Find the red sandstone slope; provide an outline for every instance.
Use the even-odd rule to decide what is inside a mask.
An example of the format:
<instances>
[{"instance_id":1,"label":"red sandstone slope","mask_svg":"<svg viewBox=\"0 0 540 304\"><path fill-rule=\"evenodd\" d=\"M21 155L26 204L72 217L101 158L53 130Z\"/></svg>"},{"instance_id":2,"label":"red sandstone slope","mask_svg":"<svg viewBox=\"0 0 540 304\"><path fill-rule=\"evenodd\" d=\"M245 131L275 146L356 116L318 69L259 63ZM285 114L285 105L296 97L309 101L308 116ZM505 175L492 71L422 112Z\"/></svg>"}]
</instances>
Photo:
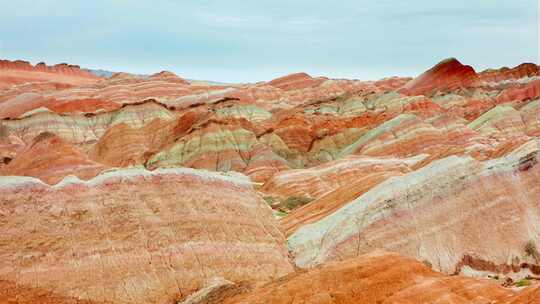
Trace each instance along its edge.
<instances>
[{"instance_id":1,"label":"red sandstone slope","mask_svg":"<svg viewBox=\"0 0 540 304\"><path fill-rule=\"evenodd\" d=\"M529 271L536 276L540 274L540 254L535 252L540 235L534 230L540 217L540 205L538 201L540 194L540 167L538 163L540 148L538 139L534 139L500 158L482 162L469 157L452 156L433 162L407 174L392 177L362 193L356 198L312 221L307 221L288 237L289 248L293 251L297 265L301 267L308 267L329 261L337 261L369 252L377 248L383 248L430 263L439 272L484 276L491 273L517 278L524 277ZM355 189L344 188L340 190L342 197Z\"/></svg>"},{"instance_id":2,"label":"red sandstone slope","mask_svg":"<svg viewBox=\"0 0 540 304\"><path fill-rule=\"evenodd\" d=\"M33 67L29 62L19 60L15 61L4 60L0 60L0 89L7 88L13 85L22 84L32 82L51 82L70 85L81 85L94 83L101 78L89 72L81 70L79 66L74 65L70 65L63 63L52 66L48 66L44 63L39 63Z\"/></svg>"},{"instance_id":3,"label":"red sandstone slope","mask_svg":"<svg viewBox=\"0 0 540 304\"><path fill-rule=\"evenodd\" d=\"M286 76L269 82L252 85L210 86L194 85L169 72L162 72L147 78L119 74L91 86L72 88L59 88L32 84L14 87L0 94L0 114L11 118L0 123L27 143L43 131L52 132L70 144L79 145L97 161L116 166L134 165L161 166L179 165L216 170L238 170L250 175L257 181L264 182L276 172L290 168L312 167L351 154L405 157L421 153L428 153L431 160L454 154L468 154L481 159L490 158L509 145L517 145L527 140L526 136L539 130L534 118L536 106L527 107L527 111L521 111L535 96L535 81L528 83L522 78L512 80L503 87L462 88L445 93L440 92L431 98L402 95L394 91L403 84L404 79L391 78L377 82L368 82L314 78L302 73ZM489 139L493 134L469 128L468 124L500 103L515 105L526 126L510 127L508 132L495 132L496 140ZM444 65L461 66L457 61L450 60L426 73L454 70ZM177 135L171 128L175 125L187 125L189 129ZM187 112L206 113L183 122ZM441 77L442 87L453 87L443 83L454 80ZM153 133L157 124L149 123L159 118L159 132ZM120 146L127 147L128 154L118 150ZM513 115L512 122L520 123L517 115ZM414 131L419 136L410 136Z\"/></svg>"},{"instance_id":4,"label":"red sandstone slope","mask_svg":"<svg viewBox=\"0 0 540 304\"><path fill-rule=\"evenodd\" d=\"M32 298L32 291L41 292L45 298L49 292L61 299L73 298L90 302L123 304L148 303L171 303L203 287L206 281L218 276L235 282L246 281L249 285L270 281L293 271L283 237L270 210L254 190L249 180L237 174L221 174L180 168L151 171L133 168L106 172L86 182L73 178L66 179L54 186L45 185L35 178L23 177L0 177L0 245L0 281L19 286L22 299ZM0 289L0 303L5 292Z\"/></svg>"},{"instance_id":5,"label":"red sandstone slope","mask_svg":"<svg viewBox=\"0 0 540 304\"><path fill-rule=\"evenodd\" d=\"M540 79L529 82L523 85L510 87L501 92L497 97L497 102L500 103L515 102L520 104L524 101L528 101L533 100L540 97Z\"/></svg>"},{"instance_id":6,"label":"red sandstone slope","mask_svg":"<svg viewBox=\"0 0 540 304\"><path fill-rule=\"evenodd\" d=\"M31 143L6 165L0 168L0 174L4 175L23 176L30 176L38 178L49 184L54 184L60 181L67 175L73 175L83 179L88 179L107 169L107 167L99 163L90 160L86 154L51 133L41 133Z\"/></svg>"},{"instance_id":7,"label":"red sandstone slope","mask_svg":"<svg viewBox=\"0 0 540 304\"><path fill-rule=\"evenodd\" d=\"M540 76L540 66L532 63L524 63L512 68L505 67L498 69L489 69L478 73L478 75L482 81L489 82L498 82L512 80L523 79L521 78Z\"/></svg>"},{"instance_id":8,"label":"red sandstone slope","mask_svg":"<svg viewBox=\"0 0 540 304\"><path fill-rule=\"evenodd\" d=\"M187 81L167 71L144 77L122 73L84 85L36 81L0 89L0 174L33 176L53 185L69 174L92 180L85 183L70 177L52 188L33 178L0 177L2 189L0 223L6 225L0 279L29 292L37 291L67 299L72 297L121 303L178 299L204 286L216 274L236 283L245 279L249 285L264 282L292 271L277 221L260 197L288 214L276 211L296 265L304 267L345 259L383 248L432 264L435 270L485 278L488 274L519 279L538 273L540 257L533 249L540 243L538 205L538 158L535 146L540 135L540 100L535 66L527 65L477 73L453 59L446 60L415 79L397 78L369 81L314 78L302 72L255 84L219 85ZM248 299L272 299L272 292L280 295L274 300L306 300L304 290L323 293L311 300L317 303L348 296L366 286L387 286L389 277L399 276L398 299L406 303L429 302L434 296L458 302L502 292L510 294L507 301L533 297L537 291L528 290L515 298L515 292L462 278L455 281L424 269L417 277L400 273L398 265L411 266L410 260L382 255L393 263L370 261L390 273L339 285L317 270L291 276L323 277L324 285L302 278L300 285L280 285L286 278L268 285L288 290L289 294L257 289ZM17 71L29 80L36 73L64 75L59 71L21 69ZM335 276L348 280L347 274L362 271L341 265ZM393 293L366 294L391 303ZM123 170L99 174L105 167L140 167ZM225 177L202 170L239 172ZM314 199L302 207L287 202L303 201L298 197ZM138 252L149 253L150 267ZM202 256L204 268L194 261ZM479 290L469 290L467 285L480 286ZM254 221L253 214L265 216Z\"/></svg>"},{"instance_id":9,"label":"red sandstone slope","mask_svg":"<svg viewBox=\"0 0 540 304\"><path fill-rule=\"evenodd\" d=\"M416 95L427 94L437 90L450 90L454 89L472 87L479 84L479 79L474 69L470 66L461 64L456 58L451 58L442 61L429 70L409 82L399 90L408 95Z\"/></svg>"},{"instance_id":10,"label":"red sandstone slope","mask_svg":"<svg viewBox=\"0 0 540 304\"><path fill-rule=\"evenodd\" d=\"M318 79L314 79L309 75L305 73L295 73L272 80L268 84L274 87L279 88L284 90L303 89L316 86L325 80L320 78Z\"/></svg>"},{"instance_id":11,"label":"red sandstone slope","mask_svg":"<svg viewBox=\"0 0 540 304\"><path fill-rule=\"evenodd\" d=\"M375 252L354 259L331 263L306 271L298 272L266 285L246 294L236 296L225 300L226 304L239 303L270 303L277 304L282 303L343 304L364 303L383 304L398 303L402 304L447 303L461 304L476 303L540 303L540 298L534 298L529 294L538 292L539 288L526 290L519 292L501 287L493 280L478 280L457 276L445 276L433 271L423 264L417 261L405 258L393 253Z\"/></svg>"},{"instance_id":12,"label":"red sandstone slope","mask_svg":"<svg viewBox=\"0 0 540 304\"><path fill-rule=\"evenodd\" d=\"M162 71L160 72L149 76L149 79L160 80L162 80L179 84L186 85L190 83L186 80L181 78L175 74L169 71Z\"/></svg>"},{"instance_id":13,"label":"red sandstone slope","mask_svg":"<svg viewBox=\"0 0 540 304\"><path fill-rule=\"evenodd\" d=\"M112 304L109 302L100 302L84 300L81 300L74 297L69 297L58 295L46 289L34 288L15 283L10 281L0 280L0 304L77 304Z\"/></svg>"}]
</instances>

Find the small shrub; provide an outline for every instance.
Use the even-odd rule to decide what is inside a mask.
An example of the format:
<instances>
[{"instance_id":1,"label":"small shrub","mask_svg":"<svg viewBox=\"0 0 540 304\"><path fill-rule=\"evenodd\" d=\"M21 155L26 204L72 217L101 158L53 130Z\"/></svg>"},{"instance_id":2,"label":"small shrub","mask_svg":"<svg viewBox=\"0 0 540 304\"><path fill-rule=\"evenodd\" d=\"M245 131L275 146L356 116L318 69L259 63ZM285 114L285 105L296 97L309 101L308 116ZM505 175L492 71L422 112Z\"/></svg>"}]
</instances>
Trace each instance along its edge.
<instances>
[{"instance_id":1,"label":"small shrub","mask_svg":"<svg viewBox=\"0 0 540 304\"><path fill-rule=\"evenodd\" d=\"M276 216L282 218L280 217L285 217L288 213L285 212L281 210L279 210L275 212L275 214Z\"/></svg>"},{"instance_id":2,"label":"small shrub","mask_svg":"<svg viewBox=\"0 0 540 304\"><path fill-rule=\"evenodd\" d=\"M530 286L531 285L531 281L527 279L522 279L518 281L515 284L515 286L520 287Z\"/></svg>"},{"instance_id":3,"label":"small shrub","mask_svg":"<svg viewBox=\"0 0 540 304\"><path fill-rule=\"evenodd\" d=\"M291 196L281 202L280 206L289 210L291 210L304 205L312 201L313 201L313 199L308 197L302 196Z\"/></svg>"},{"instance_id":4,"label":"small shrub","mask_svg":"<svg viewBox=\"0 0 540 304\"><path fill-rule=\"evenodd\" d=\"M276 202L276 199L273 197L269 196L265 196L264 198L263 196L263 201L264 199L266 203L271 206L272 204Z\"/></svg>"}]
</instances>

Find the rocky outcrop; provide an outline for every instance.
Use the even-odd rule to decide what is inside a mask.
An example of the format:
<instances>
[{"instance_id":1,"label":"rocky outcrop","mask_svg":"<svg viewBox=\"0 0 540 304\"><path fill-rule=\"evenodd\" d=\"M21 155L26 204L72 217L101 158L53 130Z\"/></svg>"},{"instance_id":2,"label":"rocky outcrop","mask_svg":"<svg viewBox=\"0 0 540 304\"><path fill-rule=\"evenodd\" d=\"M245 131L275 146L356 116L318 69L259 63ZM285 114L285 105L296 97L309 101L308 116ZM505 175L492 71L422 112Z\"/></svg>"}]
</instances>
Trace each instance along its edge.
<instances>
[{"instance_id":1,"label":"rocky outcrop","mask_svg":"<svg viewBox=\"0 0 540 304\"><path fill-rule=\"evenodd\" d=\"M539 80L535 80L523 85L516 86L508 88L501 92L497 97L497 103L503 103L514 102L519 104L523 101L532 100L540 97L540 78Z\"/></svg>"},{"instance_id":2,"label":"rocky outcrop","mask_svg":"<svg viewBox=\"0 0 540 304\"><path fill-rule=\"evenodd\" d=\"M479 84L479 79L474 69L470 66L461 64L456 58L450 58L440 62L435 66L409 82L399 90L408 95L423 95L442 90L453 90L463 88L473 87Z\"/></svg>"},{"instance_id":3,"label":"rocky outcrop","mask_svg":"<svg viewBox=\"0 0 540 304\"><path fill-rule=\"evenodd\" d=\"M234 282L245 281L252 283L263 282L288 274L292 269L283 238L269 208L253 190L248 179L237 174L227 175L187 169L162 169L152 172L141 169L123 169L106 172L86 182L70 176L54 186L49 186L32 177L0 177L1 196L0 201L0 224L2 232L0 239L0 279L21 286L54 292L57 296L99 303L171 303L203 287L215 275Z\"/></svg>"},{"instance_id":4,"label":"rocky outcrop","mask_svg":"<svg viewBox=\"0 0 540 304\"><path fill-rule=\"evenodd\" d=\"M205 287L192 294L191 294L177 304L204 304L221 303L223 299L236 294L240 292L235 284L220 277L216 277L211 279Z\"/></svg>"},{"instance_id":5,"label":"rocky outcrop","mask_svg":"<svg viewBox=\"0 0 540 304\"><path fill-rule=\"evenodd\" d=\"M241 123L237 124L232 123L228 124L210 121L208 124L194 130L154 155L145 164L151 168L171 166L182 166L219 171L237 171L264 177L268 177L278 169L288 168L287 161L273 153L268 147L258 141L256 135L250 130L243 127Z\"/></svg>"},{"instance_id":6,"label":"rocky outcrop","mask_svg":"<svg viewBox=\"0 0 540 304\"><path fill-rule=\"evenodd\" d=\"M71 85L81 85L94 83L100 79L99 77L89 72L80 69L80 67L76 65L70 65L65 63L49 66L42 62L34 66L33 66L28 62L20 60L13 61L5 60L0 60L0 90L4 88L8 88L13 85L22 84L32 82L52 82Z\"/></svg>"},{"instance_id":7,"label":"rocky outcrop","mask_svg":"<svg viewBox=\"0 0 540 304\"><path fill-rule=\"evenodd\" d=\"M211 85L197 82L191 83L169 72L162 72L146 77L122 73L115 73L112 77L78 87L66 86L60 88L61 83L55 83L56 88L51 87L52 83L47 84L33 82L17 86L12 86L6 83L6 89L0 96L0 105L4 101L22 94L31 92L41 99L49 102L36 104L33 108L29 106L24 110L27 112L40 107L47 107L53 103L76 105L82 100L92 100L109 105L119 105L137 103L147 99L154 99L171 107L182 108L208 103L213 103L228 99L235 99L249 105L254 103L261 108L267 110L274 108L286 108L312 100L318 100L336 97L344 93L364 90L375 91L395 89L403 80L399 78L377 82L365 82L354 80L330 80L323 78L314 78L301 74L288 76L271 83L218 85ZM24 76L29 77L34 74L27 71L19 70ZM0 111L0 118L9 116ZM20 113L11 113L8 115L23 115ZM71 111L78 111L76 107Z\"/></svg>"},{"instance_id":8,"label":"rocky outcrop","mask_svg":"<svg viewBox=\"0 0 540 304\"><path fill-rule=\"evenodd\" d=\"M292 74L275 79L269 82L268 84L274 87L285 90L303 89L316 86L324 82L324 79L314 79L309 75L305 73L295 73L297 74Z\"/></svg>"},{"instance_id":9,"label":"rocky outcrop","mask_svg":"<svg viewBox=\"0 0 540 304\"><path fill-rule=\"evenodd\" d=\"M24 83L0 85L0 175L0 265L0 287L17 290L0 293L10 300L18 292L22 302L39 301L110 303L163 303L181 301L205 303L220 301L346 303L361 294L379 301L413 303L445 299L456 302L480 301L480 297L504 304L498 293L508 295L507 302L525 300L538 294L530 288L519 293L458 276L493 277L518 279L539 277L540 209L538 204L540 111L536 67L530 64L476 74L472 68L450 58L415 79L395 77L372 81L314 78L302 72L255 84L221 84L186 80L168 71L146 76L121 73L77 83L66 65L56 71L24 65L3 70L23 79ZM356 257L380 249L393 250L409 258L379 253L371 257ZM410 261L411 257L454 277L447 278ZM297 266L316 268L294 272L292 258ZM325 264L338 270L328 275ZM212 173L203 170L243 173ZM320 284L307 278L322 278Z\"/></svg>"},{"instance_id":10,"label":"rocky outcrop","mask_svg":"<svg viewBox=\"0 0 540 304\"><path fill-rule=\"evenodd\" d=\"M377 251L357 258L339 262L334 262L306 271L300 271L247 293L230 298L223 302L227 304L238 303L315 303L326 304L339 303L343 304L366 303L469 303L540 303L539 298L534 298L534 294L538 294L540 288L531 287L521 291L517 291L501 287L495 280L478 280L457 276L446 276L436 272L420 262L391 253Z\"/></svg>"},{"instance_id":11,"label":"rocky outcrop","mask_svg":"<svg viewBox=\"0 0 540 304\"><path fill-rule=\"evenodd\" d=\"M536 160L539 156L540 146L537 140L533 140L504 157L480 163L469 157L452 156L432 163L412 173L390 178L367 191L338 210L319 220L301 227L289 237L288 243L295 256L297 266L306 267L332 260L339 260L365 253L377 248L385 248L432 264L435 269L447 273L462 272L458 267L461 257L469 255L498 264L504 264L513 261L535 263L524 251L524 245L528 242L539 243L540 204L538 205L540 170Z\"/></svg>"},{"instance_id":12,"label":"rocky outcrop","mask_svg":"<svg viewBox=\"0 0 540 304\"><path fill-rule=\"evenodd\" d=\"M43 72L77 76L91 78L99 78L91 73L80 69L79 65L73 65L65 63L58 64L51 66L46 65L43 61L33 66L29 62L20 60L13 61L5 60L0 60L0 70L19 70L35 72Z\"/></svg>"},{"instance_id":13,"label":"rocky outcrop","mask_svg":"<svg viewBox=\"0 0 540 304\"><path fill-rule=\"evenodd\" d=\"M7 164L0 170L0 175L23 176L30 176L38 178L43 181L50 184L54 184L58 182L68 175L73 175L83 179L90 179L108 168L100 163L98 163L90 160L86 154L73 146L67 143L53 134L44 132L37 136L32 143L27 146L21 151Z\"/></svg>"},{"instance_id":14,"label":"rocky outcrop","mask_svg":"<svg viewBox=\"0 0 540 304\"><path fill-rule=\"evenodd\" d=\"M150 166L166 166L184 164L194 164L199 163L204 166L209 166L208 169L213 169L219 171L241 171L247 164L248 155L252 150L257 141L255 134L239 125L229 125L211 121L208 125L191 133L177 141L172 147L161 152L148 161ZM230 155L227 157L220 157Z\"/></svg>"},{"instance_id":15,"label":"rocky outcrop","mask_svg":"<svg viewBox=\"0 0 540 304\"><path fill-rule=\"evenodd\" d=\"M274 175L264 186L261 190L284 197L305 195L310 197L317 198L341 186L346 185L356 179L361 178L366 174L377 173L381 171L390 171L411 172L410 167L423 159L423 156L409 159L401 159L362 157L352 156L311 168L305 169L288 170Z\"/></svg>"},{"instance_id":16,"label":"rocky outcrop","mask_svg":"<svg viewBox=\"0 0 540 304\"><path fill-rule=\"evenodd\" d=\"M149 77L150 80L159 80L169 82L171 83L175 83L183 85L187 85L190 83L184 79L181 78L175 74L169 71L161 71L161 72L154 74Z\"/></svg>"},{"instance_id":17,"label":"rocky outcrop","mask_svg":"<svg viewBox=\"0 0 540 304\"><path fill-rule=\"evenodd\" d=\"M41 112L68 113L90 113L115 110L121 107L121 105L114 102L109 102L98 99L86 98L69 101L60 99L48 98L33 92L23 93L12 98L6 99L4 102L0 103L0 118L15 118L34 115Z\"/></svg>"},{"instance_id":18,"label":"rocky outcrop","mask_svg":"<svg viewBox=\"0 0 540 304\"><path fill-rule=\"evenodd\" d=\"M535 100L531 102L521 108L522 116L523 121L526 126L526 131L527 135L531 136L536 137L540 136L540 99Z\"/></svg>"},{"instance_id":19,"label":"rocky outcrop","mask_svg":"<svg viewBox=\"0 0 540 304\"><path fill-rule=\"evenodd\" d=\"M288 236L301 226L317 221L327 216L383 181L393 176L400 176L412 172L428 155L420 155L415 157L403 159L363 157L349 157L323 165L308 169L287 170L276 174L261 188L268 195L278 196L283 199L291 197L306 197L315 199L311 203L294 211L286 217L281 220L282 227Z\"/></svg>"},{"instance_id":20,"label":"rocky outcrop","mask_svg":"<svg viewBox=\"0 0 540 304\"><path fill-rule=\"evenodd\" d=\"M120 124L125 123L129 124L132 128L140 128L156 119L160 119L164 121L172 121L177 117L178 113L170 110L167 107L152 100L148 100L136 105L127 105L115 111L96 114L90 114L64 115L48 112L42 112L19 119L6 119L0 121L0 127L5 129L7 134L15 135L24 141L29 142L38 135L43 132L48 132L54 134L72 144L85 144L94 143L100 139L108 129Z\"/></svg>"},{"instance_id":21,"label":"rocky outcrop","mask_svg":"<svg viewBox=\"0 0 540 304\"><path fill-rule=\"evenodd\" d=\"M540 66L532 63L524 63L512 68L505 67L498 69L488 69L477 74L483 82L492 83L509 82L519 80L526 80L530 78L540 76Z\"/></svg>"},{"instance_id":22,"label":"rocky outcrop","mask_svg":"<svg viewBox=\"0 0 540 304\"><path fill-rule=\"evenodd\" d=\"M151 156L159 150L161 146L172 140L176 134L175 129L177 121L173 120L171 121L157 118L139 128L132 128L129 123L124 122L110 127L90 150L89 155L92 159L110 166L118 167L122 167L145 164ZM179 120L185 120L186 116L182 116Z\"/></svg>"},{"instance_id":23,"label":"rocky outcrop","mask_svg":"<svg viewBox=\"0 0 540 304\"><path fill-rule=\"evenodd\" d=\"M528 114L530 99L504 93L520 88L518 84L500 88L454 89L450 92L440 91L430 98L423 96L408 96L394 91L404 78L389 78L373 82L312 78L304 74L293 74L268 83L238 85L208 86L190 83L169 72L163 72L147 77L119 74L90 86L71 88L58 88L48 85L27 85L14 87L0 95L0 116L9 117L0 122L6 132L28 144L43 131L52 133L88 154L91 159L108 166L144 165L149 168L177 165L222 171L237 170L248 175L258 182L265 182L275 173L292 168L298 169L312 167L353 154L381 157L409 157L421 154L430 154L425 163L452 155L467 154L479 159L486 159L502 155L510 148L524 142L538 130L534 112ZM514 107L512 123L499 123L493 128L471 128L470 124L500 104ZM288 86L299 81L312 83L306 87ZM209 152L208 147L216 144Z\"/></svg>"},{"instance_id":24,"label":"rocky outcrop","mask_svg":"<svg viewBox=\"0 0 540 304\"><path fill-rule=\"evenodd\" d=\"M6 130L0 127L0 173L2 168L9 164L25 147L25 143L21 139L17 137L12 135L8 135Z\"/></svg>"},{"instance_id":25,"label":"rocky outcrop","mask_svg":"<svg viewBox=\"0 0 540 304\"><path fill-rule=\"evenodd\" d=\"M0 299L1 303L32 304L40 303L41 304L109 304L106 302L98 302L85 300L81 300L76 298L63 296L55 294L55 293L45 289L34 288L14 283L10 281L0 280Z\"/></svg>"}]
</instances>

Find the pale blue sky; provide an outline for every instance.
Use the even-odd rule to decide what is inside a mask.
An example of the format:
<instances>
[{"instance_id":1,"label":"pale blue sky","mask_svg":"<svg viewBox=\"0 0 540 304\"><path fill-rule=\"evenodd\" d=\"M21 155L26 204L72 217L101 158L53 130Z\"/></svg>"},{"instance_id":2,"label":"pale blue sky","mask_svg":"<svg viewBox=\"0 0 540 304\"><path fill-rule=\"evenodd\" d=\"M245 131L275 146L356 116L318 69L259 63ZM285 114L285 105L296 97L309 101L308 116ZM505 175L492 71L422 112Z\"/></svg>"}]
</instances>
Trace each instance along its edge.
<instances>
[{"instance_id":1,"label":"pale blue sky","mask_svg":"<svg viewBox=\"0 0 540 304\"><path fill-rule=\"evenodd\" d=\"M414 76L446 57L455 57L479 70L490 67L513 66L523 62L538 62L538 0L456 0L450 1L418 0L414 1L364 0L320 1L312 0L176 1L168 0L138 1L116 0L103 1L45 0L0 0L0 58L23 59L36 63L42 61L49 63L69 62L86 67L138 73L150 73L169 69L184 77L231 82L268 80L283 74L300 71L337 78L377 79L385 76L398 75Z\"/></svg>"}]
</instances>

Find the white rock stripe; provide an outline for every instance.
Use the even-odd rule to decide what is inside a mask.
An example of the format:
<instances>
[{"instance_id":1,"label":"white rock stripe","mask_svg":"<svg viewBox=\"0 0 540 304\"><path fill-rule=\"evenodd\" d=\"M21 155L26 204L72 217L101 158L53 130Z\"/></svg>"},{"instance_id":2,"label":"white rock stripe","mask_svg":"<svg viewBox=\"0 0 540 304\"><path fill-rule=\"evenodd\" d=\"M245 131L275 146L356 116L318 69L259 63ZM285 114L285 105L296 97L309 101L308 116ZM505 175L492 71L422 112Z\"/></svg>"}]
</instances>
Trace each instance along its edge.
<instances>
[{"instance_id":1,"label":"white rock stripe","mask_svg":"<svg viewBox=\"0 0 540 304\"><path fill-rule=\"evenodd\" d=\"M55 189L61 189L70 185L80 185L90 187L97 186L115 178L128 179L133 179L141 177L146 177L170 175L192 175L207 180L212 180L232 183L237 186L251 188L253 184L249 177L237 172L232 171L228 172L214 172L205 170L186 168L159 168L153 171L148 170L142 167L130 167L132 168L113 169L103 172L97 176L89 180L82 180L77 177L72 175L66 176L63 180L56 184L51 186L34 177L20 176L0 176L0 189L4 189L25 186L31 186L33 185L47 187Z\"/></svg>"}]
</instances>

